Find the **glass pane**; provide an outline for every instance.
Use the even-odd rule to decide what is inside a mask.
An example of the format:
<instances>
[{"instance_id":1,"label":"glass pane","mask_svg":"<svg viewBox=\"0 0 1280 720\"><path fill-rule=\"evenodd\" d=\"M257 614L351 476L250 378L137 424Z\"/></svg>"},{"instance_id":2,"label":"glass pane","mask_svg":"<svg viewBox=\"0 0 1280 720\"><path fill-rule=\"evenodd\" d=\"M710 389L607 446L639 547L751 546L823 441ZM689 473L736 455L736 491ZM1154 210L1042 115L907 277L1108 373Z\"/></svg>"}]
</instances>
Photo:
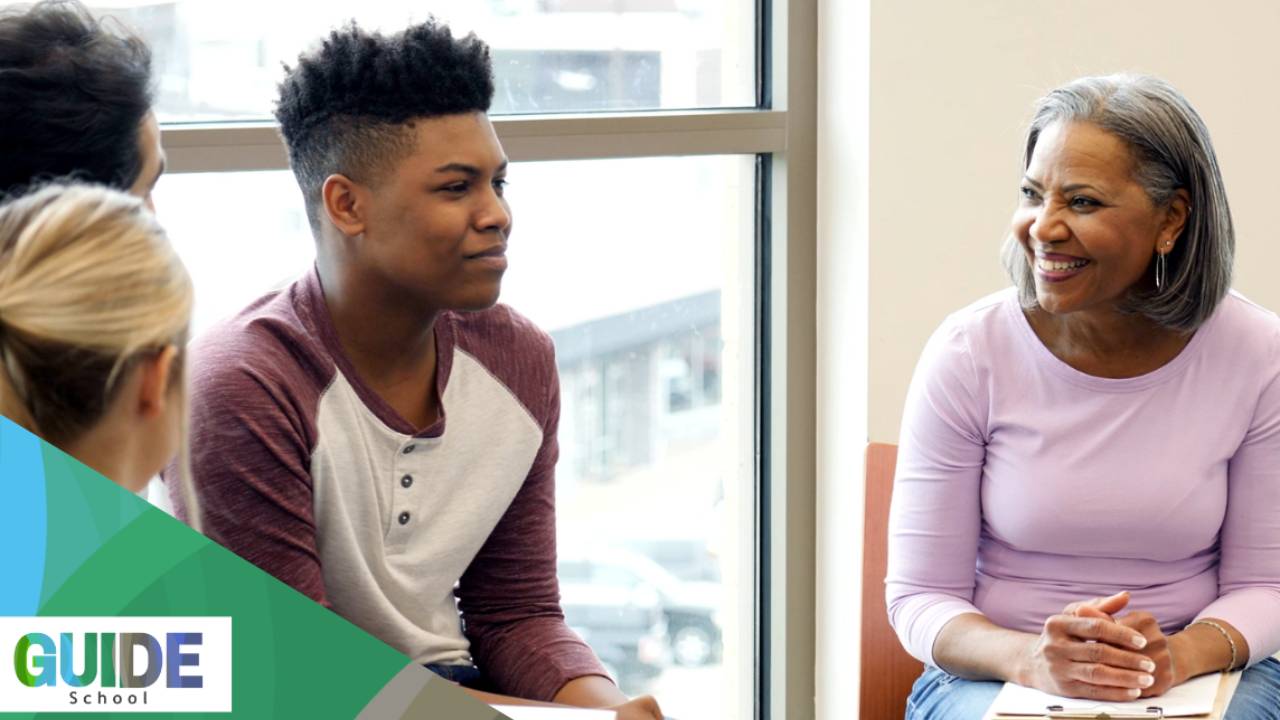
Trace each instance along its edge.
<instances>
[{"instance_id":1,"label":"glass pane","mask_svg":"<svg viewBox=\"0 0 1280 720\"><path fill-rule=\"evenodd\" d=\"M313 265L315 253L314 242L297 185L289 171L163 175L153 193L157 214L191 274L196 291L192 333L193 338L218 320L234 314L265 293L286 286ZM217 204L234 205L234 212L218 212Z\"/></svg>"},{"instance_id":2,"label":"glass pane","mask_svg":"<svg viewBox=\"0 0 1280 720\"><path fill-rule=\"evenodd\" d=\"M433 14L449 24L457 36L473 31L492 46L496 83L494 114L690 108L746 107L755 105L755 2L751 0L466 0L373 0L358 5L334 0L314 0L305 5L252 0L108 0L88 3L96 12L116 16L147 38L155 53L160 120L166 122L269 119L285 63L291 64L326 33L355 17L365 28L393 32Z\"/></svg>"},{"instance_id":3,"label":"glass pane","mask_svg":"<svg viewBox=\"0 0 1280 720\"><path fill-rule=\"evenodd\" d=\"M753 695L754 469L752 437L754 158L736 156L518 163L510 169L508 195L515 220L502 298L550 333L556 342L562 400L557 490L562 599L568 621L596 650L628 694L653 693L673 717L731 719L751 716ZM164 176L154 195L158 212L194 277L197 293L196 334L271 289L285 285L309 266L315 253L297 189L287 172ZM235 197L235 214L210 211L211 199Z\"/></svg>"}]
</instances>

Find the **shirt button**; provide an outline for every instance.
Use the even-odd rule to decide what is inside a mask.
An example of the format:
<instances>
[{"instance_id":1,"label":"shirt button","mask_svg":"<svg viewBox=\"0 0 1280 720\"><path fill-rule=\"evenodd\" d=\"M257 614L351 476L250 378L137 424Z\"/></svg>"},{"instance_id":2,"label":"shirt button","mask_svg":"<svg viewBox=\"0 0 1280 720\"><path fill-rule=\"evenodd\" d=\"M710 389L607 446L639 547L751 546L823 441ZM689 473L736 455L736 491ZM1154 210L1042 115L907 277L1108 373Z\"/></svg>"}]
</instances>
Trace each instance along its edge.
<instances>
[{"instance_id":1,"label":"shirt button","mask_svg":"<svg viewBox=\"0 0 1280 720\"><path fill-rule=\"evenodd\" d=\"M411 517L410 512L404 510L399 516L398 520L401 525L405 525L409 522Z\"/></svg>"},{"instance_id":2,"label":"shirt button","mask_svg":"<svg viewBox=\"0 0 1280 720\"><path fill-rule=\"evenodd\" d=\"M409 454L413 452L416 446L413 444L409 444L403 448L403 454Z\"/></svg>"},{"instance_id":3,"label":"shirt button","mask_svg":"<svg viewBox=\"0 0 1280 720\"><path fill-rule=\"evenodd\" d=\"M409 488L413 483L413 477L410 475L404 475L401 479L401 484L403 488Z\"/></svg>"}]
</instances>

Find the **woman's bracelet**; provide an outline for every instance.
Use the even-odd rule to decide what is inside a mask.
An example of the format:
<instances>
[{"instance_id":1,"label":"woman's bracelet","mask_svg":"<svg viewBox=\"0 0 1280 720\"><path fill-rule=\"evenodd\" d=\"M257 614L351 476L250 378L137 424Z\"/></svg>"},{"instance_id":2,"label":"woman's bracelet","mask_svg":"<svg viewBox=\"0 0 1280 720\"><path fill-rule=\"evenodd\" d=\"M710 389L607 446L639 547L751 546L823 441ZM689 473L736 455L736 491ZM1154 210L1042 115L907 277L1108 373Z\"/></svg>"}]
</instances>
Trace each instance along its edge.
<instances>
[{"instance_id":1,"label":"woman's bracelet","mask_svg":"<svg viewBox=\"0 0 1280 720\"><path fill-rule=\"evenodd\" d=\"M1220 624L1211 620L1200 619L1193 622L1187 626L1188 628L1198 624L1206 625L1211 627L1218 631L1226 640L1230 647L1231 657L1227 671L1234 671L1238 657L1236 644L1228 631Z\"/></svg>"}]
</instances>

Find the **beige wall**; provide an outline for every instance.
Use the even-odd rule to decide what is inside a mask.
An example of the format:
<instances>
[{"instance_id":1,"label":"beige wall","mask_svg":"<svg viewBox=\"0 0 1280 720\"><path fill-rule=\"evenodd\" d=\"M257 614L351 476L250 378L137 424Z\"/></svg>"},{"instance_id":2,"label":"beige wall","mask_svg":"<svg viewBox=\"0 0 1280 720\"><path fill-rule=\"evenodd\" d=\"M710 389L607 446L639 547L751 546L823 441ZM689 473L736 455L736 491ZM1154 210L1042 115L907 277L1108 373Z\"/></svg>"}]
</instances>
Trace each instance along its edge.
<instances>
[{"instance_id":1,"label":"beige wall","mask_svg":"<svg viewBox=\"0 0 1280 720\"><path fill-rule=\"evenodd\" d=\"M1236 1L1208 3L1185 0L871 0L870 180L869 435L874 440L896 441L902 403L914 364L927 337L947 313L1008 284L998 263L998 249L1017 195L1019 148L1033 102L1046 90L1080 75L1135 71L1160 75L1179 88L1203 116L1215 140L1237 226L1236 288L1267 307L1280 310L1280 284L1269 279L1267 269L1280 265L1280 231L1271 221L1280 202L1280 102L1280 3Z\"/></svg>"}]
</instances>

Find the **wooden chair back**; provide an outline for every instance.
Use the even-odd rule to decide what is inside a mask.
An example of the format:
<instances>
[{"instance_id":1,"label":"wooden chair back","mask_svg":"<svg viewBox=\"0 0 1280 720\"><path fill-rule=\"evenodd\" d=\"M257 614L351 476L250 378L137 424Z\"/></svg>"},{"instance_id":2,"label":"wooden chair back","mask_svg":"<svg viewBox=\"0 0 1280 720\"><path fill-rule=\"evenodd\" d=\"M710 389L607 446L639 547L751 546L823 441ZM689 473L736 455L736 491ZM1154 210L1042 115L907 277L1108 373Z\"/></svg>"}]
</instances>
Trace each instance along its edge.
<instances>
[{"instance_id":1,"label":"wooden chair back","mask_svg":"<svg viewBox=\"0 0 1280 720\"><path fill-rule=\"evenodd\" d=\"M900 720L904 717L906 701L913 683L923 671L923 665L904 650L888 622L884 588L887 565L887 542L888 520L897 452L897 445L870 442L866 455L866 476L864 542L862 583L860 716L864 720Z\"/></svg>"}]
</instances>

